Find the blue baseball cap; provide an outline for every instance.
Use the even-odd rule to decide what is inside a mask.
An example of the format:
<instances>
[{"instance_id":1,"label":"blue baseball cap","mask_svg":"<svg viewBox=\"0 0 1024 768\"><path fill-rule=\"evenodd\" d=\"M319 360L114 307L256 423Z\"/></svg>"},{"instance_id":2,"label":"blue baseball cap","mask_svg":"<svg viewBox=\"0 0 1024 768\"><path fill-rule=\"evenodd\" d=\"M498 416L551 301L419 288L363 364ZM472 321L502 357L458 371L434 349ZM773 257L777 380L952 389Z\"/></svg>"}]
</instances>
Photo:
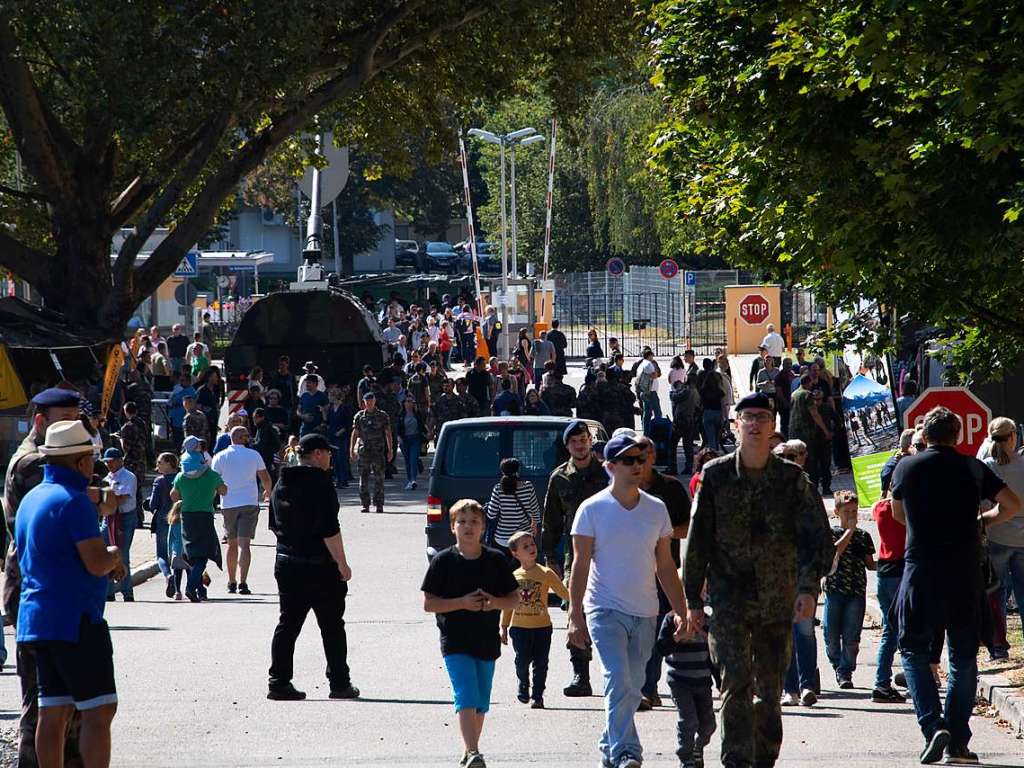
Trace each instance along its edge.
<instances>
[{"instance_id":1,"label":"blue baseball cap","mask_svg":"<svg viewBox=\"0 0 1024 768\"><path fill-rule=\"evenodd\" d=\"M195 451L191 451L186 453L181 466L183 472L187 473L199 471L205 466L205 460L203 454Z\"/></svg>"},{"instance_id":2,"label":"blue baseball cap","mask_svg":"<svg viewBox=\"0 0 1024 768\"><path fill-rule=\"evenodd\" d=\"M644 447L633 437L626 434L622 434L612 437L606 444L604 450L604 458L609 461L613 461L631 449Z\"/></svg>"},{"instance_id":3,"label":"blue baseball cap","mask_svg":"<svg viewBox=\"0 0 1024 768\"><path fill-rule=\"evenodd\" d=\"M589 428L586 422L580 419L573 419L566 427L563 432L563 443L567 445L569 441L573 436L586 433L589 433Z\"/></svg>"},{"instance_id":4,"label":"blue baseball cap","mask_svg":"<svg viewBox=\"0 0 1024 768\"><path fill-rule=\"evenodd\" d=\"M124 460L124 453L118 448L114 447L110 447L105 450L102 456L103 461L112 460Z\"/></svg>"}]
</instances>

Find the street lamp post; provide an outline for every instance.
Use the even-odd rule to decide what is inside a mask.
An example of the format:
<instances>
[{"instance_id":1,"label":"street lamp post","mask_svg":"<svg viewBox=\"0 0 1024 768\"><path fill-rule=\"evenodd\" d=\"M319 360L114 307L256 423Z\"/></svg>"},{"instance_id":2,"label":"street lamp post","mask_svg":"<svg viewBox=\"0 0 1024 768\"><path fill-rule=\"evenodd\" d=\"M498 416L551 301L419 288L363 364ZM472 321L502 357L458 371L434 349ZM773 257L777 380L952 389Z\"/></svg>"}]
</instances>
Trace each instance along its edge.
<instances>
[{"instance_id":1,"label":"street lamp post","mask_svg":"<svg viewBox=\"0 0 1024 768\"><path fill-rule=\"evenodd\" d=\"M545 141L544 137L536 134L535 128L528 127L502 135L481 129L470 129L467 134L500 146L500 190L502 262L501 267L502 278L501 287L502 296L501 309L502 332L499 353L506 361L510 355L510 346L508 316L508 291L509 255L506 206L506 184L505 155L506 147L510 147L512 167L511 171L512 181L511 194L512 216L512 271L514 276L518 276L517 249L517 230L515 184L515 148L517 144L527 145Z\"/></svg>"}]
</instances>

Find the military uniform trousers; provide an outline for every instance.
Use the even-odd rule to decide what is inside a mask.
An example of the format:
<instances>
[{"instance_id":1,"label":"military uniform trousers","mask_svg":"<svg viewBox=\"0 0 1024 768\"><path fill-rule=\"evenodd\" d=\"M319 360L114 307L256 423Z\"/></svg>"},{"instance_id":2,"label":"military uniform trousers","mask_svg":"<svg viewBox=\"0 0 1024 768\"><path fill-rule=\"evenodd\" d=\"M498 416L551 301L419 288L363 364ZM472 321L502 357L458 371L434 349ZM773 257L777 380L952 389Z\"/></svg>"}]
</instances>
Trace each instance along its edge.
<instances>
[{"instance_id":1,"label":"military uniform trousers","mask_svg":"<svg viewBox=\"0 0 1024 768\"><path fill-rule=\"evenodd\" d=\"M722 764L728 768L767 768L775 765L782 743L781 697L784 677L790 660L792 639L792 622L765 624L730 611L722 612L717 606L709 630L709 645L711 656L721 675L722 700L721 711Z\"/></svg>"},{"instance_id":2,"label":"military uniform trousers","mask_svg":"<svg viewBox=\"0 0 1024 768\"><path fill-rule=\"evenodd\" d=\"M372 499L375 506L382 507L384 502L385 456L384 451L364 451L359 454L359 495L363 508L369 508Z\"/></svg>"}]
</instances>

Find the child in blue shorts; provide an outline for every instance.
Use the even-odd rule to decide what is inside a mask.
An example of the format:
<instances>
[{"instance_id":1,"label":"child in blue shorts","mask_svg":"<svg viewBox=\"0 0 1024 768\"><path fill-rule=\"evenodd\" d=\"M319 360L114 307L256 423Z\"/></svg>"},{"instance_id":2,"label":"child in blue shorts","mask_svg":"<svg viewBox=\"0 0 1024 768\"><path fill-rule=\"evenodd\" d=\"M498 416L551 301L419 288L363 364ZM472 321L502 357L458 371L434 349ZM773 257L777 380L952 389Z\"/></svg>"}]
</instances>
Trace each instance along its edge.
<instances>
[{"instance_id":1,"label":"child in blue shorts","mask_svg":"<svg viewBox=\"0 0 1024 768\"><path fill-rule=\"evenodd\" d=\"M424 594L424 610L435 615L440 634L441 650L454 693L454 700L465 751L459 765L465 768L487 768L479 749L479 741L489 702L495 662L500 655L499 622L500 611L514 609L518 604L518 584L503 553L483 546L481 541L485 528L485 513L476 501L464 499L451 506L450 517L456 540L455 545L438 553L431 561L421 587Z\"/></svg>"}]
</instances>

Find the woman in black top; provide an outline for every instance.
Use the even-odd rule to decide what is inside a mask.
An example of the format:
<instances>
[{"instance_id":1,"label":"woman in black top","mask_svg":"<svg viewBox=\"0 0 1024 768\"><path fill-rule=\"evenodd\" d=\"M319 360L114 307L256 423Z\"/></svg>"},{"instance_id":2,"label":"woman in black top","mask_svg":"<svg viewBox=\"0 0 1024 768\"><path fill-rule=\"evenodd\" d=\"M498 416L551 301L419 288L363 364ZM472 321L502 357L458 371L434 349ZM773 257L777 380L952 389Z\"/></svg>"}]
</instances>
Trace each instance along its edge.
<instances>
[{"instance_id":1,"label":"woman in black top","mask_svg":"<svg viewBox=\"0 0 1024 768\"><path fill-rule=\"evenodd\" d=\"M697 387L700 395L703 412L702 422L704 447L717 451L721 450L719 437L722 429L723 418L722 407L722 400L725 395L723 382L719 373L714 369L715 363L709 358L705 358L702 362L702 370L697 379Z\"/></svg>"},{"instance_id":2,"label":"woman in black top","mask_svg":"<svg viewBox=\"0 0 1024 768\"><path fill-rule=\"evenodd\" d=\"M596 330L592 328L588 332L588 345L585 354L586 358L590 361L603 358L604 354L598 338Z\"/></svg>"},{"instance_id":3,"label":"woman in black top","mask_svg":"<svg viewBox=\"0 0 1024 768\"><path fill-rule=\"evenodd\" d=\"M528 372L526 375L532 378L532 362L533 356L532 349L532 345L526 328L520 329L516 348L514 354L515 358L523 369Z\"/></svg>"}]
</instances>

